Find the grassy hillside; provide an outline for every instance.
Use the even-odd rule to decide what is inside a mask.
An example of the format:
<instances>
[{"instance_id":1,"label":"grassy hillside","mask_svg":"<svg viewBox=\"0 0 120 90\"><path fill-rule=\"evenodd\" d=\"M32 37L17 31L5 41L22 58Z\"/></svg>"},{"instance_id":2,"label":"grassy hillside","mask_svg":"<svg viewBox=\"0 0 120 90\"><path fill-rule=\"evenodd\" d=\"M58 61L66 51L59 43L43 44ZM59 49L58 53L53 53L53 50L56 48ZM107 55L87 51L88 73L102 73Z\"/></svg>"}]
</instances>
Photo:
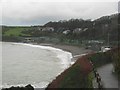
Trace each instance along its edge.
<instances>
[{"instance_id":1,"label":"grassy hillside","mask_svg":"<svg viewBox=\"0 0 120 90\"><path fill-rule=\"evenodd\" d=\"M22 33L24 31L27 30L29 27L5 27L5 29L3 28L3 31L4 33L3 34L4 36L28 36L29 34L24 34L24 33ZM5 31L4 31L5 30Z\"/></svg>"},{"instance_id":2,"label":"grassy hillside","mask_svg":"<svg viewBox=\"0 0 120 90\"><path fill-rule=\"evenodd\" d=\"M21 36L22 37L31 36L28 34L24 34L23 31L25 31L29 29L31 27L22 27L24 26L20 27L14 26L15 27L7 26L2 26L2 41L6 41L15 42L21 42L22 40Z\"/></svg>"},{"instance_id":3,"label":"grassy hillside","mask_svg":"<svg viewBox=\"0 0 120 90\"><path fill-rule=\"evenodd\" d=\"M23 28L11 28L7 31L6 31L4 35L7 36L12 36L10 35L17 36L18 36L22 34L21 32L25 29Z\"/></svg>"}]
</instances>

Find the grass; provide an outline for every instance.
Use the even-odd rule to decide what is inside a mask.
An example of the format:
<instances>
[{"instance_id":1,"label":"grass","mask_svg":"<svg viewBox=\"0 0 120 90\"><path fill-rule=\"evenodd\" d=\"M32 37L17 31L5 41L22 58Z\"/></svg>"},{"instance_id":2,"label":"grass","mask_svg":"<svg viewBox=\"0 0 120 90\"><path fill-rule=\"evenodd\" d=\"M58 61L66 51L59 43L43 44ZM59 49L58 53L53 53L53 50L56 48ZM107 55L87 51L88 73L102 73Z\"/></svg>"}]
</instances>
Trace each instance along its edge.
<instances>
[{"instance_id":1,"label":"grass","mask_svg":"<svg viewBox=\"0 0 120 90\"><path fill-rule=\"evenodd\" d=\"M94 73L92 72L88 74L88 88L93 88L93 83L92 82L94 78Z\"/></svg>"},{"instance_id":2,"label":"grass","mask_svg":"<svg viewBox=\"0 0 120 90\"><path fill-rule=\"evenodd\" d=\"M4 36L27 36L27 34L23 34L22 31L24 31L28 29L28 27L10 27L9 30L4 33Z\"/></svg>"}]
</instances>

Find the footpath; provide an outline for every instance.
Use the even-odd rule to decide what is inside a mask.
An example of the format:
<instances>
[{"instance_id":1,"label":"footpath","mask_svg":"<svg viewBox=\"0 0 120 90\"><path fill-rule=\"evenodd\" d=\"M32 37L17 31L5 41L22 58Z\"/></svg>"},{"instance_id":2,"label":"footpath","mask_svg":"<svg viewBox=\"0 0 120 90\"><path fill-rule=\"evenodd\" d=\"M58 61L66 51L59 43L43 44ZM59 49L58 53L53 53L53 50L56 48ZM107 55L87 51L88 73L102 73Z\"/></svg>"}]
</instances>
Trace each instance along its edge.
<instances>
[{"instance_id":1,"label":"footpath","mask_svg":"<svg viewBox=\"0 0 120 90\"><path fill-rule=\"evenodd\" d=\"M95 79L93 81L93 86L94 88L98 88L102 90L104 88L115 88L119 90L120 90L120 84L117 77L114 75L113 70L113 65L112 64L108 64L106 65L105 65L101 67L96 70L93 69L94 75L95 75Z\"/></svg>"},{"instance_id":2,"label":"footpath","mask_svg":"<svg viewBox=\"0 0 120 90\"><path fill-rule=\"evenodd\" d=\"M113 67L112 63L110 64L108 64L101 67L97 69L97 70L101 77L105 88L119 88L120 90L119 86L120 88L119 84L118 79L114 74L113 71Z\"/></svg>"}]
</instances>

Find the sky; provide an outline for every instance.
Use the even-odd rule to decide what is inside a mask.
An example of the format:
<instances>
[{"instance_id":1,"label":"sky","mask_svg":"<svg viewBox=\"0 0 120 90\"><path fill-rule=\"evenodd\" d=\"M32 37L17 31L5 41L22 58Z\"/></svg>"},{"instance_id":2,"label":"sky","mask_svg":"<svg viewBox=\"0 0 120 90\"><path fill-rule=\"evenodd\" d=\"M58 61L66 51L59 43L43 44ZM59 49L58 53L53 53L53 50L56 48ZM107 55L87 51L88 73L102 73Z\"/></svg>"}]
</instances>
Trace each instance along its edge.
<instances>
[{"instance_id":1,"label":"sky","mask_svg":"<svg viewBox=\"0 0 120 90\"><path fill-rule=\"evenodd\" d=\"M1 11L0 18L0 24L5 25L10 25L15 26L15 25L19 26L24 25L24 26L29 25L43 25L48 22L51 21L68 20L72 18L77 19L83 18L81 19L91 19L93 20L98 18L102 16L114 14L118 12L118 1L120 0L2 0L2 1L0 0L0 13Z\"/></svg>"}]
</instances>

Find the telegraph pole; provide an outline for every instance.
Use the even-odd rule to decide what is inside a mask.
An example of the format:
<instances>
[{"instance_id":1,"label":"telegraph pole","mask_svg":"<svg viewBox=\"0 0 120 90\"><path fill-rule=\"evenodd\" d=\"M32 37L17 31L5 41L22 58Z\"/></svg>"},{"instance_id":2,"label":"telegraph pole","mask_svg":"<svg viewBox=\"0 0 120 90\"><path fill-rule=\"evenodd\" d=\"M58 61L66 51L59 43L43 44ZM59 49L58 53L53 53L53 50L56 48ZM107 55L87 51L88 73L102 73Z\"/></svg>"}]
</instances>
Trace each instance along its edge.
<instances>
[{"instance_id":1,"label":"telegraph pole","mask_svg":"<svg viewBox=\"0 0 120 90\"><path fill-rule=\"evenodd\" d=\"M108 38L107 43L108 47L109 45L110 40L109 39L110 35L108 31Z\"/></svg>"}]
</instances>

